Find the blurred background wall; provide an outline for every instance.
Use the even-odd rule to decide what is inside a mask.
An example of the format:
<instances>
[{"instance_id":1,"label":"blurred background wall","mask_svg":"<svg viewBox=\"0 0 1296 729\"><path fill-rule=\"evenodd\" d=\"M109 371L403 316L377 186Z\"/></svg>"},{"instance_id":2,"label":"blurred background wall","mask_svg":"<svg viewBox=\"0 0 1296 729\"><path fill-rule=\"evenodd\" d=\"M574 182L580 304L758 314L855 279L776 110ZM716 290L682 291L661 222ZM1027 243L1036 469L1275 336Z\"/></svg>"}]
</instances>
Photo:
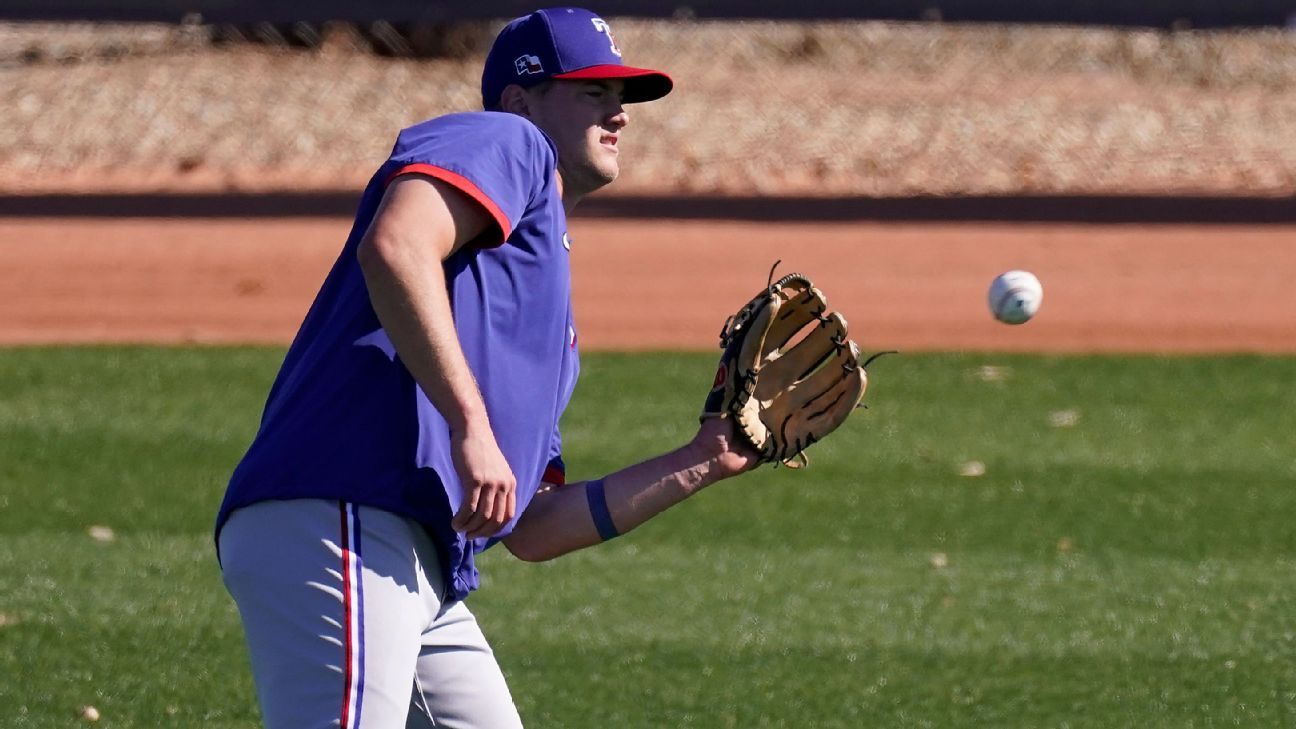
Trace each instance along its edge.
<instances>
[{"instance_id":1,"label":"blurred background wall","mask_svg":"<svg viewBox=\"0 0 1296 729\"><path fill-rule=\"evenodd\" d=\"M624 176L609 194L873 197L1021 195L1235 195L1277 197L1296 195L1296 33L1287 27L1296 3L1168 0L1127 3L889 2L871 4L806 0L799 2L593 3L611 22L627 63L661 68L674 75L678 91L660 103L632 107ZM349 190L363 185L402 127L441 113L477 109L480 62L502 22L530 7L516 2L432 3L7 1L0 18L0 194L171 191Z\"/></svg>"}]
</instances>

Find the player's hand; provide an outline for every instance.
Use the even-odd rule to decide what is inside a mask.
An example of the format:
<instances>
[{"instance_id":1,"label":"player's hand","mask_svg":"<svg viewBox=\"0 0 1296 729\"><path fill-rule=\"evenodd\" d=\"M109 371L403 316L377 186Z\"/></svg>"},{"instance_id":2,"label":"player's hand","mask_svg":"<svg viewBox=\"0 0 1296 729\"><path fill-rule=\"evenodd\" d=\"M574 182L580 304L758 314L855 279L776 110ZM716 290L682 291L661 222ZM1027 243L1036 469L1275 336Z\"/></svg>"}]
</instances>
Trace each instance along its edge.
<instances>
[{"instance_id":1,"label":"player's hand","mask_svg":"<svg viewBox=\"0 0 1296 729\"><path fill-rule=\"evenodd\" d=\"M464 490L463 504L451 522L453 530L464 533L470 539L491 537L496 534L516 514L516 479L491 432L482 433L452 435L452 456Z\"/></svg>"},{"instance_id":2,"label":"player's hand","mask_svg":"<svg viewBox=\"0 0 1296 729\"><path fill-rule=\"evenodd\" d=\"M760 463L758 452L745 442L736 432L734 421L727 417L710 417L704 419L692 442L693 447L699 449L703 456L717 467L717 476L724 478L735 476L757 467Z\"/></svg>"}]
</instances>

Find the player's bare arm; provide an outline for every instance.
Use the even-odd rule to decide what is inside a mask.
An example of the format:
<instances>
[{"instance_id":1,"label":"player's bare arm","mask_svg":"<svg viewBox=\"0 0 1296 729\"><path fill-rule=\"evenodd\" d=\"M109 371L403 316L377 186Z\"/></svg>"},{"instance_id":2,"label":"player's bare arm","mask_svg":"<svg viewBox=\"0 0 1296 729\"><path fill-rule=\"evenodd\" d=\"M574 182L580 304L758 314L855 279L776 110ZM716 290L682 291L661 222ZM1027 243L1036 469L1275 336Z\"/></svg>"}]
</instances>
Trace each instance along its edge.
<instances>
[{"instance_id":1,"label":"player's bare arm","mask_svg":"<svg viewBox=\"0 0 1296 729\"><path fill-rule=\"evenodd\" d=\"M516 479L497 444L482 397L462 351L454 325L442 263L447 257L494 225L487 212L447 182L420 175L404 175L391 183L357 253L375 312L407 369L451 427L456 468L465 488L464 503L451 524L471 538L492 536L515 515L516 509Z\"/></svg>"},{"instance_id":2,"label":"player's bare arm","mask_svg":"<svg viewBox=\"0 0 1296 729\"><path fill-rule=\"evenodd\" d=\"M756 453L735 434L731 419L712 418L704 421L693 439L680 448L620 470L600 479L609 519L617 534L624 534L710 485L745 472L758 464ZM538 493L512 533L502 541L514 555L526 561L545 561L606 540L592 513L587 492L593 482L581 482L544 490Z\"/></svg>"}]
</instances>

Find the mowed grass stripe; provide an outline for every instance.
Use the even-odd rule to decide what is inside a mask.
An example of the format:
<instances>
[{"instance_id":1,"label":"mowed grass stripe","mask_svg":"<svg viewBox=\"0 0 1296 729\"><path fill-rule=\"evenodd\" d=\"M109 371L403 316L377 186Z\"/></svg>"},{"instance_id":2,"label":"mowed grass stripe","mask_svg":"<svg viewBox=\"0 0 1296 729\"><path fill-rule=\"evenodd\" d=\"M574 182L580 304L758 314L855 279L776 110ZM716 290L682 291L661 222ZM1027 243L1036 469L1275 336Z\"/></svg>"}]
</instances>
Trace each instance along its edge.
<instances>
[{"instance_id":1,"label":"mowed grass stripe","mask_svg":"<svg viewBox=\"0 0 1296 729\"><path fill-rule=\"evenodd\" d=\"M1140 557L1114 562L1063 552L1050 559L1033 560L1000 553L934 553L830 549L756 552L722 543L702 548L630 545L583 552L552 563L528 566L497 552L482 561L489 572L478 610L485 620L506 615L547 625L553 630L536 641L561 643L575 636L583 644L683 637L689 644L720 646L773 640L827 648L867 644L901 646L920 636L911 632L915 621L944 632L943 643L950 650L998 647L1011 653L1094 654L1141 651L1175 641L1204 655L1269 648L1269 640L1296 627L1290 578L1296 559L1180 561ZM224 622L234 611L220 591L218 569L208 541L177 537L115 537L103 543L87 536L8 537L0 565L10 624L57 624L64 619L105 630L135 617L144 631ZM1212 632L1210 620L1192 629L1197 618L1228 614L1242 623L1257 622L1249 630ZM594 611L636 616L634 621L588 627ZM781 625L776 636L745 628L768 619ZM680 622L715 624L696 634L679 634ZM1024 635L1056 633L1059 640L1046 645L1023 640ZM608 581L609 570L633 571L634 581ZM194 594L215 587L210 601L194 600ZM661 612L654 603L670 597L670 610ZM523 608L513 603L514 593L528 596ZM1061 618L1072 622L1062 632L1052 623ZM545 590L549 583L563 584L564 590ZM591 609L572 609L587 600ZM794 574L797 590L787 591Z\"/></svg>"},{"instance_id":2,"label":"mowed grass stripe","mask_svg":"<svg viewBox=\"0 0 1296 729\"><path fill-rule=\"evenodd\" d=\"M812 448L810 470L768 469L710 490L615 543L544 565L523 565L496 551L483 560L486 588L471 602L497 649L529 726L595 727L858 726L1281 726L1296 723L1296 550L1295 359L1257 356L1104 358L979 354L923 354L884 358L873 365L868 405L833 438ZM255 706L236 612L220 584L209 529L228 474L252 436L282 351L273 349L85 347L0 350L0 676L0 727L67 727L81 704L98 706L104 727L256 727ZM582 382L563 426L571 478L591 477L680 443L692 433L714 356L586 354ZM93 525L112 528L110 542L89 537Z\"/></svg>"},{"instance_id":3,"label":"mowed grass stripe","mask_svg":"<svg viewBox=\"0 0 1296 729\"><path fill-rule=\"evenodd\" d=\"M564 726L596 706L625 726L673 726L693 715L701 726L726 726L725 717L749 724L758 719L786 726L810 715L822 726L851 726L851 720L901 720L899 709L938 723L979 718L1059 720L1078 707L1186 716L1278 716L1255 707L1289 707L1281 687L1296 682L1290 635L1296 627L1290 560L1185 562L1135 558L1113 563L1072 554L1036 561L1003 554L955 553L939 568L928 553L821 550L755 552L722 544L698 552L688 547L617 545L545 565L524 565L495 554L486 562L490 581L474 605L514 683L520 703ZM161 719L175 726L205 717L251 717L236 614L222 592L206 540L145 535L98 542L84 535L6 538L13 550L0 560L7 626L0 634L5 671L18 681L0 689L4 704L57 714L85 702L139 727ZM198 683L207 688L202 702L187 695ZM1198 701L1219 704L1202 715Z\"/></svg>"}]
</instances>

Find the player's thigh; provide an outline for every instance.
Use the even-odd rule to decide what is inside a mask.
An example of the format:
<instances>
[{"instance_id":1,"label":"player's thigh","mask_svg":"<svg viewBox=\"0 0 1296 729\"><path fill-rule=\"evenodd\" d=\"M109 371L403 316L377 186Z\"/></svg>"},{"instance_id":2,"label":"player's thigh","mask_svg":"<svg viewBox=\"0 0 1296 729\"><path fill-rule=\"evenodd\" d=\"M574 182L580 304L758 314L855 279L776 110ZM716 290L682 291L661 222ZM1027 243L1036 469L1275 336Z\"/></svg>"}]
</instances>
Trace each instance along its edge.
<instances>
[{"instance_id":1,"label":"player's thigh","mask_svg":"<svg viewBox=\"0 0 1296 729\"><path fill-rule=\"evenodd\" d=\"M521 729L521 721L501 669L477 622L464 603L457 603L446 610L423 636L423 644L419 654L415 689L408 728L435 727L453 729Z\"/></svg>"},{"instance_id":2,"label":"player's thigh","mask_svg":"<svg viewBox=\"0 0 1296 729\"><path fill-rule=\"evenodd\" d=\"M405 726L421 634L430 619L426 595L421 595L413 551L399 536L403 520L383 511L319 500L265 502L237 511L221 532L220 549L225 581L243 620L254 680L267 729L342 727L346 729L389 729Z\"/></svg>"}]
</instances>

